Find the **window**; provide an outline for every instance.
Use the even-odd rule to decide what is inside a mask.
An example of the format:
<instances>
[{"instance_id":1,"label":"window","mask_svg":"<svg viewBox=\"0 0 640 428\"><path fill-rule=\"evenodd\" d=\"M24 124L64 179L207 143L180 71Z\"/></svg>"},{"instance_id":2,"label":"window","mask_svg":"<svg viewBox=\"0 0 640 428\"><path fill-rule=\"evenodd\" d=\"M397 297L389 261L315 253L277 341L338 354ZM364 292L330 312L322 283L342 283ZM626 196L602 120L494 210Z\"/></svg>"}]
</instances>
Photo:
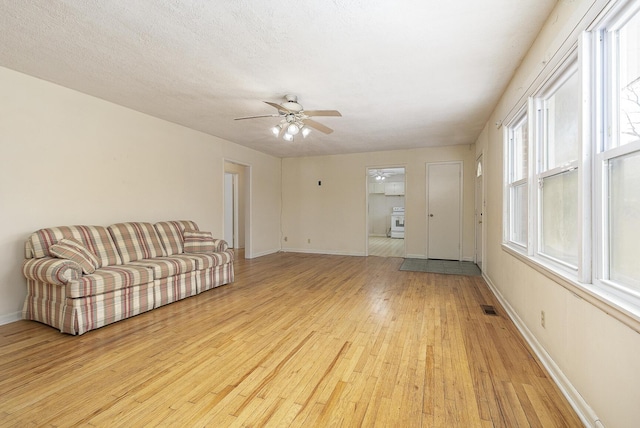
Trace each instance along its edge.
<instances>
[{"instance_id":1,"label":"window","mask_svg":"<svg viewBox=\"0 0 640 428\"><path fill-rule=\"evenodd\" d=\"M580 119L581 91L576 54L554 74L531 99L528 106L529 114L523 110L507 128L506 151L507 155L505 200L507 205L506 213L508 217L505 227L506 242L517 250L567 272L577 278L579 261L581 236L579 228L580 219L579 200L579 162L581 150Z\"/></svg>"},{"instance_id":2,"label":"window","mask_svg":"<svg viewBox=\"0 0 640 428\"><path fill-rule=\"evenodd\" d=\"M506 235L507 240L522 247L527 247L528 229L528 139L528 124L526 112L522 112L512 125L507 127L508 137L508 143L507 150L508 154L507 171L507 176L506 180L508 189L507 203L508 207L507 212L509 226Z\"/></svg>"},{"instance_id":3,"label":"window","mask_svg":"<svg viewBox=\"0 0 640 428\"><path fill-rule=\"evenodd\" d=\"M620 2L605 12L573 48L576 52L564 51L564 61L556 60L551 73L541 77L529 95L527 107L516 114L505 129L504 246L526 262L594 295L611 306L622 308L625 314L632 313L640 320L640 264L638 257L640 246L640 2Z\"/></svg>"},{"instance_id":4,"label":"window","mask_svg":"<svg viewBox=\"0 0 640 428\"><path fill-rule=\"evenodd\" d=\"M596 70L602 70L597 79L602 82L603 89L597 100L608 114L603 115L605 132L598 145L600 151L596 156L596 186L603 190L597 201L596 232L600 246L595 254L598 267L595 282L614 294L635 302L640 306L640 264L637 259L640 239L640 12L636 6L636 10L621 10L597 33L601 42L597 48L605 62Z\"/></svg>"},{"instance_id":5,"label":"window","mask_svg":"<svg viewBox=\"0 0 640 428\"><path fill-rule=\"evenodd\" d=\"M612 47L619 62L617 67L613 67L616 78L616 86L618 98L616 113L617 113L617 141L612 140L612 146L629 144L640 140L640 13L636 13L634 17L617 31L617 39L615 32L609 34L610 39L617 40L617 46Z\"/></svg>"},{"instance_id":6,"label":"window","mask_svg":"<svg viewBox=\"0 0 640 428\"><path fill-rule=\"evenodd\" d=\"M638 259L638 250L640 243L640 150L635 152L609 160L608 189L608 213L609 279L616 283L630 286L636 291L640 292L640 263Z\"/></svg>"},{"instance_id":7,"label":"window","mask_svg":"<svg viewBox=\"0 0 640 428\"><path fill-rule=\"evenodd\" d=\"M540 255L548 257L551 261L575 271L578 267L579 251L579 223L578 196L579 192L578 163L580 152L580 82L575 60L568 69L560 71L556 80L541 91L536 101L538 122L536 138L538 149L538 170L536 176L538 184L537 251Z\"/></svg>"}]
</instances>

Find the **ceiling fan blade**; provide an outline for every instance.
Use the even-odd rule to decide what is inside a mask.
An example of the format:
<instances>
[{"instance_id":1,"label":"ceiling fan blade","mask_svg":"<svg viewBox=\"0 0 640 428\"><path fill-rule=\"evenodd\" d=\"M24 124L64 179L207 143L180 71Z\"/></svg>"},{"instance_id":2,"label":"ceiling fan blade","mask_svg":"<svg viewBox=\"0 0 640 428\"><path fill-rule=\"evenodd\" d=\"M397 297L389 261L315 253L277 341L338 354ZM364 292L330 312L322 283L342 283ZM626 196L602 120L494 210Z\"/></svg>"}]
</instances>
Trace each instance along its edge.
<instances>
[{"instance_id":1,"label":"ceiling fan blade","mask_svg":"<svg viewBox=\"0 0 640 428\"><path fill-rule=\"evenodd\" d=\"M261 115L244 117L234 118L234 120L239 120L250 119L268 117L278 117L281 115L277 114L271 114L269 115Z\"/></svg>"},{"instance_id":2,"label":"ceiling fan blade","mask_svg":"<svg viewBox=\"0 0 640 428\"><path fill-rule=\"evenodd\" d=\"M278 104L272 102L264 101L267 104L281 111L288 113L293 113L293 112L286 108Z\"/></svg>"},{"instance_id":3,"label":"ceiling fan blade","mask_svg":"<svg viewBox=\"0 0 640 428\"><path fill-rule=\"evenodd\" d=\"M340 112L336 110L304 110L304 114L311 117L312 116L333 116L340 117L342 116Z\"/></svg>"},{"instance_id":4,"label":"ceiling fan blade","mask_svg":"<svg viewBox=\"0 0 640 428\"><path fill-rule=\"evenodd\" d=\"M315 129L326 134L330 134L334 131L330 128L322 124L311 119L305 119L303 122L310 127Z\"/></svg>"}]
</instances>

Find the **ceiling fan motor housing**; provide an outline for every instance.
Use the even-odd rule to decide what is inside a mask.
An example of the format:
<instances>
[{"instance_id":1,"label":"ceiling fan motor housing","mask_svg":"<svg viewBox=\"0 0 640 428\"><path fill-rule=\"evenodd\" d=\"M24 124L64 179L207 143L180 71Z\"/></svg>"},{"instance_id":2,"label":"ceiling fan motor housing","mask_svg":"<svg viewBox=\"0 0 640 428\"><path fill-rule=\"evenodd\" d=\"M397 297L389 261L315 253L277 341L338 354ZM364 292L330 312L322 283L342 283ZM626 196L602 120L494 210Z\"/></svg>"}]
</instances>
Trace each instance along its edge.
<instances>
[{"instance_id":1,"label":"ceiling fan motor housing","mask_svg":"<svg viewBox=\"0 0 640 428\"><path fill-rule=\"evenodd\" d=\"M284 97L286 101L286 102L280 105L282 105L282 106L290 111L298 113L299 112L303 110L303 106L301 105L297 102L298 100L296 95L288 94Z\"/></svg>"}]
</instances>

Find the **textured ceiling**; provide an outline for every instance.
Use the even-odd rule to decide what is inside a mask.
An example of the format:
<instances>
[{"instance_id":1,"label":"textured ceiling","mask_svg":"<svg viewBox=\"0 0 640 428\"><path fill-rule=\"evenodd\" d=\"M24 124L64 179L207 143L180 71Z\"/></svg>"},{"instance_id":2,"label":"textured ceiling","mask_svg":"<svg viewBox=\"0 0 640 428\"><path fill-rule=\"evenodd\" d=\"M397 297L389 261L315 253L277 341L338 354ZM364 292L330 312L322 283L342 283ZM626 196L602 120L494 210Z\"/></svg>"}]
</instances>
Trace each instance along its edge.
<instances>
[{"instance_id":1,"label":"textured ceiling","mask_svg":"<svg viewBox=\"0 0 640 428\"><path fill-rule=\"evenodd\" d=\"M0 65L280 157L361 152L474 143L504 88L557 0L343 0L323 1L301 0L172 1L0 0ZM307 139L288 142L274 138L268 129L279 121L275 118L235 121L235 117L275 113L264 101L281 102L284 94L296 94L306 110L337 109L344 117L321 117L316 120L336 130L328 136L314 131Z\"/></svg>"}]
</instances>

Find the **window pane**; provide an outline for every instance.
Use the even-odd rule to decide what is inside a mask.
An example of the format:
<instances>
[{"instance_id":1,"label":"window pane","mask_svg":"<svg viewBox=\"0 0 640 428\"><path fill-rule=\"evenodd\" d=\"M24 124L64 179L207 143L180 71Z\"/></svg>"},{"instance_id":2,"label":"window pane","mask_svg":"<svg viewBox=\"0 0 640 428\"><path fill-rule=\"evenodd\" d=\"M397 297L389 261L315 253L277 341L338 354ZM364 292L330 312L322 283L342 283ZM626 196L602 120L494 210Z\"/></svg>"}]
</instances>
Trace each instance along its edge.
<instances>
[{"instance_id":1,"label":"window pane","mask_svg":"<svg viewBox=\"0 0 640 428\"><path fill-rule=\"evenodd\" d=\"M526 115L522 122L513 128L512 143L512 178L511 182L513 182L526 178L527 174L528 154L528 128L527 119Z\"/></svg>"},{"instance_id":2,"label":"window pane","mask_svg":"<svg viewBox=\"0 0 640 428\"><path fill-rule=\"evenodd\" d=\"M640 151L629 155L610 160L609 177L609 219L610 279L619 283L631 286L640 290L640 174Z\"/></svg>"},{"instance_id":3,"label":"window pane","mask_svg":"<svg viewBox=\"0 0 640 428\"><path fill-rule=\"evenodd\" d=\"M619 113L619 126L620 130L619 141L621 145L640 140L640 14L636 14L636 16L621 29L619 31L619 78L620 90Z\"/></svg>"},{"instance_id":4,"label":"window pane","mask_svg":"<svg viewBox=\"0 0 640 428\"><path fill-rule=\"evenodd\" d=\"M526 247L527 243L527 216L528 212L527 193L527 184L523 184L512 188L512 198L511 235L511 241L515 242Z\"/></svg>"},{"instance_id":5,"label":"window pane","mask_svg":"<svg viewBox=\"0 0 640 428\"><path fill-rule=\"evenodd\" d=\"M545 103L547 112L546 146L544 151L546 155L546 169L551 169L578 159L579 151L579 128L580 94L579 80L578 73L574 73Z\"/></svg>"},{"instance_id":6,"label":"window pane","mask_svg":"<svg viewBox=\"0 0 640 428\"><path fill-rule=\"evenodd\" d=\"M547 255L563 261L577 267L579 245L578 240L578 170L573 170L544 179L542 190L541 246L540 251Z\"/></svg>"}]
</instances>

